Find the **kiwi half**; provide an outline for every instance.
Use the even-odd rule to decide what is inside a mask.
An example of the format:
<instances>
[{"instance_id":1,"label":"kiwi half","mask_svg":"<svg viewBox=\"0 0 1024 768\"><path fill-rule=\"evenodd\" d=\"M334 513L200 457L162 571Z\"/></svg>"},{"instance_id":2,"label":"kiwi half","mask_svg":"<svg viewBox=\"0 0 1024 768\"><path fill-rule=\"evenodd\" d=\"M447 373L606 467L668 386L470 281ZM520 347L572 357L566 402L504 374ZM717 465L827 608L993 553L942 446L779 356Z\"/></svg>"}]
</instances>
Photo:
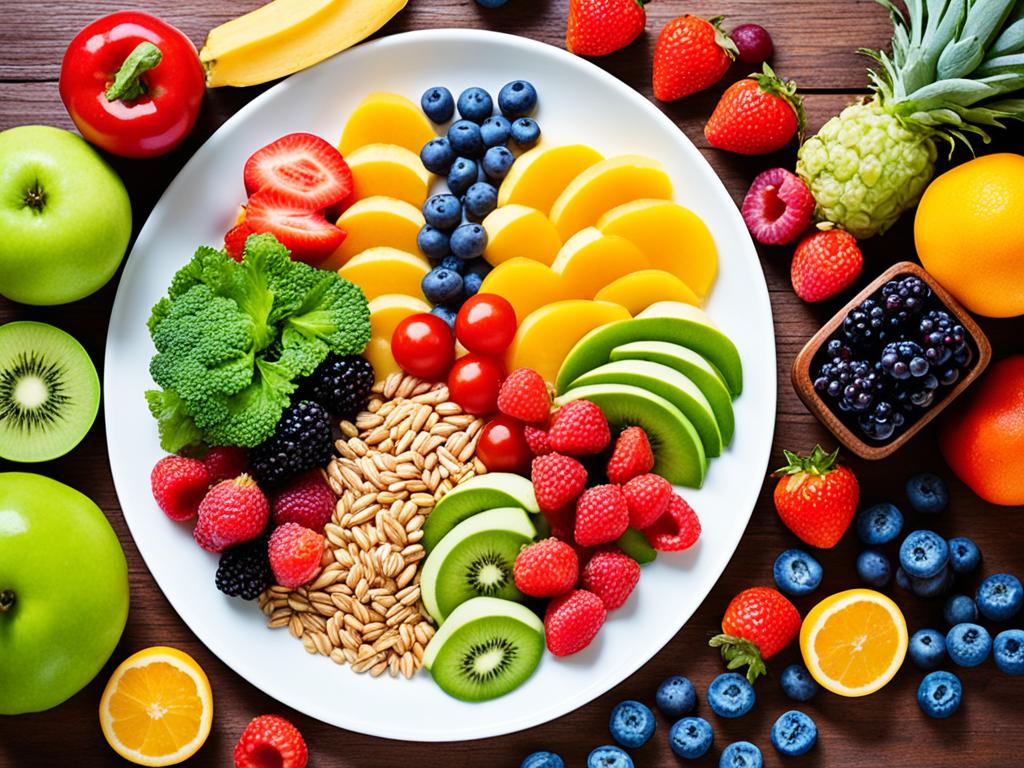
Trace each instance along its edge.
<instances>
[{"instance_id":1,"label":"kiwi half","mask_svg":"<svg viewBox=\"0 0 1024 768\"><path fill-rule=\"evenodd\" d=\"M532 675L542 657L544 646L544 627L540 619L526 607L516 603L491 597L477 597L463 603L456 608L427 645L424 654L424 665L442 690L460 700L474 702L489 700L506 694L518 687Z\"/></svg>"},{"instance_id":2,"label":"kiwi half","mask_svg":"<svg viewBox=\"0 0 1024 768\"><path fill-rule=\"evenodd\" d=\"M84 349L74 338L58 328L40 322L20 321L0 326L0 458L21 462L42 462L64 455L80 442L94 423L100 403L100 383L95 367Z\"/></svg>"}]
</instances>

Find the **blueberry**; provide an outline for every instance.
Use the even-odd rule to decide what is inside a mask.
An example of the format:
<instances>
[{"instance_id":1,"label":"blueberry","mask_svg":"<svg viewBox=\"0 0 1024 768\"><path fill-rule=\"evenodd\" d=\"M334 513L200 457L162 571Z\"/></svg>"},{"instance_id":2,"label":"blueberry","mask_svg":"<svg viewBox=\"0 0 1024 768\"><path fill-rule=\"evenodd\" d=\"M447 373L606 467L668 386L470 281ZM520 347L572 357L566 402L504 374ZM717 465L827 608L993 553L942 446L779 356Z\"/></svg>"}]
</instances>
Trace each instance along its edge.
<instances>
[{"instance_id":1,"label":"blueberry","mask_svg":"<svg viewBox=\"0 0 1024 768\"><path fill-rule=\"evenodd\" d=\"M753 687L742 675L735 673L723 673L714 679L708 687L707 700L710 707L719 717L732 718L741 717L749 712L754 705L756 697Z\"/></svg>"},{"instance_id":2,"label":"blueberry","mask_svg":"<svg viewBox=\"0 0 1024 768\"><path fill-rule=\"evenodd\" d=\"M1005 621L1013 617L1019 612L1024 601L1024 589L1019 579L1011 574L997 573L988 577L979 585L976 595L976 599L979 610L984 617L992 621Z\"/></svg>"},{"instance_id":3,"label":"blueberry","mask_svg":"<svg viewBox=\"0 0 1024 768\"><path fill-rule=\"evenodd\" d=\"M719 768L763 768L763 758L760 749L749 741L739 741L728 744L720 755Z\"/></svg>"},{"instance_id":4,"label":"blueberry","mask_svg":"<svg viewBox=\"0 0 1024 768\"><path fill-rule=\"evenodd\" d=\"M916 474L908 480L906 486L906 491L911 507L916 511L923 514L939 514L947 507L949 500L949 492L946 483L937 475L930 473Z\"/></svg>"},{"instance_id":5,"label":"blueberry","mask_svg":"<svg viewBox=\"0 0 1024 768\"><path fill-rule=\"evenodd\" d=\"M650 708L640 702L633 700L626 700L616 705L610 716L609 727L613 739L625 748L638 748L644 745L654 733L656 724L653 713Z\"/></svg>"},{"instance_id":6,"label":"blueberry","mask_svg":"<svg viewBox=\"0 0 1024 768\"><path fill-rule=\"evenodd\" d=\"M565 764L562 758L558 754L546 751L538 751L527 756L520 765L520 768L565 768Z\"/></svg>"},{"instance_id":7,"label":"blueberry","mask_svg":"<svg viewBox=\"0 0 1024 768\"><path fill-rule=\"evenodd\" d=\"M481 257L470 260L466 263L466 274L475 274L483 278L487 276L493 269L493 266Z\"/></svg>"},{"instance_id":8,"label":"blueberry","mask_svg":"<svg viewBox=\"0 0 1024 768\"><path fill-rule=\"evenodd\" d=\"M433 87L424 92L421 98L421 107L423 111L430 120L438 124L446 122L454 116L455 103L451 93L446 87Z\"/></svg>"},{"instance_id":9,"label":"blueberry","mask_svg":"<svg viewBox=\"0 0 1024 768\"><path fill-rule=\"evenodd\" d=\"M438 137L426 143L420 153L421 162L427 170L438 175L444 176L448 174L456 157L449 141L446 137Z\"/></svg>"},{"instance_id":10,"label":"blueberry","mask_svg":"<svg viewBox=\"0 0 1024 768\"><path fill-rule=\"evenodd\" d=\"M417 238L417 243L420 250L427 257L433 259L443 259L449 252L449 237L446 233L427 224L421 228Z\"/></svg>"},{"instance_id":11,"label":"blueberry","mask_svg":"<svg viewBox=\"0 0 1024 768\"><path fill-rule=\"evenodd\" d=\"M1006 674L1014 676L1024 675L1024 630L1018 629L1007 629L996 635L993 646L993 654L995 663L999 670Z\"/></svg>"},{"instance_id":12,"label":"blueberry","mask_svg":"<svg viewBox=\"0 0 1024 768\"><path fill-rule=\"evenodd\" d=\"M856 569L859 577L864 583L877 588L885 586L889 581L892 575L891 565L887 557L879 551L870 549L862 552L858 555L856 562Z\"/></svg>"},{"instance_id":13,"label":"blueberry","mask_svg":"<svg viewBox=\"0 0 1024 768\"><path fill-rule=\"evenodd\" d=\"M439 317L446 322L453 331L457 314L457 310L448 305L439 304L434 306L431 310L431 314Z\"/></svg>"},{"instance_id":14,"label":"blueberry","mask_svg":"<svg viewBox=\"0 0 1024 768\"><path fill-rule=\"evenodd\" d=\"M524 80L515 80L502 87L498 95L498 105L503 115L511 119L529 116L536 109L538 98L536 90L532 84Z\"/></svg>"},{"instance_id":15,"label":"blueberry","mask_svg":"<svg viewBox=\"0 0 1024 768\"><path fill-rule=\"evenodd\" d=\"M483 158L481 166L488 178L498 181L503 180L513 165L515 158L511 151L504 146L497 146L489 148Z\"/></svg>"},{"instance_id":16,"label":"blueberry","mask_svg":"<svg viewBox=\"0 0 1024 768\"><path fill-rule=\"evenodd\" d=\"M803 595L812 592L820 585L823 575L823 569L819 562L809 554L801 550L795 549L789 549L781 553L776 559L773 567L774 579L779 590L790 595Z\"/></svg>"},{"instance_id":17,"label":"blueberry","mask_svg":"<svg viewBox=\"0 0 1024 768\"><path fill-rule=\"evenodd\" d=\"M933 531L923 530L917 530L909 534L903 542L900 548L899 555L900 564L909 576L917 578L927 578L938 574L946 564L949 556L948 546L945 540Z\"/></svg>"},{"instance_id":18,"label":"blueberry","mask_svg":"<svg viewBox=\"0 0 1024 768\"><path fill-rule=\"evenodd\" d=\"M476 0L477 4L482 7L491 9L500 7L506 4L508 0Z\"/></svg>"},{"instance_id":19,"label":"blueberry","mask_svg":"<svg viewBox=\"0 0 1024 768\"><path fill-rule=\"evenodd\" d=\"M461 223L462 207L457 197L451 194L436 194L427 199L423 206L422 211L427 224L437 229L450 231Z\"/></svg>"},{"instance_id":20,"label":"blueberry","mask_svg":"<svg viewBox=\"0 0 1024 768\"><path fill-rule=\"evenodd\" d=\"M678 675L674 675L664 680L659 686L656 693L656 705L665 716L675 718L691 713L696 708L696 689L688 678Z\"/></svg>"},{"instance_id":21,"label":"blueberry","mask_svg":"<svg viewBox=\"0 0 1024 768\"><path fill-rule=\"evenodd\" d=\"M479 87L469 87L458 96L457 106L460 118L478 125L493 114L493 99L487 91Z\"/></svg>"},{"instance_id":22,"label":"blueberry","mask_svg":"<svg viewBox=\"0 0 1024 768\"><path fill-rule=\"evenodd\" d=\"M485 149L481 135L480 126L468 120L463 119L455 122L449 127L447 136L452 148L458 155L475 159L482 157Z\"/></svg>"},{"instance_id":23,"label":"blueberry","mask_svg":"<svg viewBox=\"0 0 1024 768\"><path fill-rule=\"evenodd\" d=\"M711 726L705 719L698 717L686 717L677 721L671 728L669 734L669 746L677 756L687 759L696 759L707 753L711 746L713 739L713 732Z\"/></svg>"},{"instance_id":24,"label":"blueberry","mask_svg":"<svg viewBox=\"0 0 1024 768\"><path fill-rule=\"evenodd\" d=\"M931 577L923 578L910 577L910 589L916 596L924 598L930 598L946 594L952 586L954 578L952 572L947 566L940 570L940 572Z\"/></svg>"},{"instance_id":25,"label":"blueberry","mask_svg":"<svg viewBox=\"0 0 1024 768\"><path fill-rule=\"evenodd\" d=\"M440 262L437 266L454 271L463 275L468 263L451 254L447 254Z\"/></svg>"},{"instance_id":26,"label":"blueberry","mask_svg":"<svg viewBox=\"0 0 1024 768\"><path fill-rule=\"evenodd\" d=\"M464 276L464 292L466 299L478 293L481 287L483 280L478 274L471 272Z\"/></svg>"},{"instance_id":27,"label":"blueberry","mask_svg":"<svg viewBox=\"0 0 1024 768\"><path fill-rule=\"evenodd\" d=\"M893 541L900 533L903 525L903 515L895 505L887 502L883 502L864 509L858 514L855 525L858 538L864 543L871 546L875 546Z\"/></svg>"},{"instance_id":28,"label":"blueberry","mask_svg":"<svg viewBox=\"0 0 1024 768\"><path fill-rule=\"evenodd\" d=\"M463 157L459 157L453 163L447 177L447 183L449 189L454 196L461 197L477 181L478 169L477 163L471 159Z\"/></svg>"},{"instance_id":29,"label":"blueberry","mask_svg":"<svg viewBox=\"0 0 1024 768\"><path fill-rule=\"evenodd\" d=\"M434 304L442 304L460 297L463 290L463 278L456 272L436 266L422 279L421 288L426 299Z\"/></svg>"},{"instance_id":30,"label":"blueberry","mask_svg":"<svg viewBox=\"0 0 1024 768\"><path fill-rule=\"evenodd\" d=\"M900 566L896 568L895 577L895 583L901 588L905 590L910 590L912 586L910 579L905 570Z\"/></svg>"},{"instance_id":31,"label":"blueberry","mask_svg":"<svg viewBox=\"0 0 1024 768\"><path fill-rule=\"evenodd\" d=\"M936 668L945 659L946 653L945 635L933 629L921 629L914 633L909 640L908 653L913 664L921 669L928 670Z\"/></svg>"},{"instance_id":32,"label":"blueberry","mask_svg":"<svg viewBox=\"0 0 1024 768\"><path fill-rule=\"evenodd\" d=\"M519 147L523 149L527 149L535 145L540 137L540 128L536 121L531 118L526 117L515 120L512 124L511 131L511 140Z\"/></svg>"},{"instance_id":33,"label":"blueberry","mask_svg":"<svg viewBox=\"0 0 1024 768\"><path fill-rule=\"evenodd\" d=\"M496 115L488 118L483 122L480 129L483 142L486 147L491 148L498 146L504 146L510 138L511 130L511 124L508 119L500 115Z\"/></svg>"},{"instance_id":34,"label":"blueberry","mask_svg":"<svg viewBox=\"0 0 1024 768\"><path fill-rule=\"evenodd\" d=\"M964 537L954 537L948 541L950 564L954 572L959 574L971 572L977 568L981 560L981 554L979 548L971 539Z\"/></svg>"},{"instance_id":35,"label":"blueberry","mask_svg":"<svg viewBox=\"0 0 1024 768\"><path fill-rule=\"evenodd\" d=\"M819 686L802 664L792 664L783 671L780 677L780 684L785 695L791 699L803 702L808 701L816 695Z\"/></svg>"},{"instance_id":36,"label":"blueberry","mask_svg":"<svg viewBox=\"0 0 1024 768\"><path fill-rule=\"evenodd\" d=\"M992 645L991 637L988 631L979 625L972 623L960 623L950 629L946 636L946 649L951 661L959 666L966 667L974 667L983 663L988 656Z\"/></svg>"},{"instance_id":37,"label":"blueberry","mask_svg":"<svg viewBox=\"0 0 1024 768\"><path fill-rule=\"evenodd\" d=\"M487 245L487 233L480 224L467 223L459 226L451 235L450 247L453 254L462 259L467 260L476 258L483 255Z\"/></svg>"},{"instance_id":38,"label":"blueberry","mask_svg":"<svg viewBox=\"0 0 1024 768\"><path fill-rule=\"evenodd\" d=\"M465 196L465 208L467 215L483 219L497 207L498 190L491 184L477 182L468 189Z\"/></svg>"},{"instance_id":39,"label":"blueberry","mask_svg":"<svg viewBox=\"0 0 1024 768\"><path fill-rule=\"evenodd\" d=\"M955 674L945 671L934 671L925 676L918 688L917 695L917 700L921 709L927 716L939 719L948 717L955 713L961 703L962 687L960 680Z\"/></svg>"},{"instance_id":40,"label":"blueberry","mask_svg":"<svg viewBox=\"0 0 1024 768\"><path fill-rule=\"evenodd\" d=\"M946 622L951 625L968 622L973 622L977 620L978 616L978 609L974 600L968 596L964 595L956 595L949 598L945 604L943 611L943 615Z\"/></svg>"},{"instance_id":41,"label":"blueberry","mask_svg":"<svg viewBox=\"0 0 1024 768\"><path fill-rule=\"evenodd\" d=\"M634 763L628 754L623 750L618 747L612 746L600 746L591 751L587 759L586 768L634 768Z\"/></svg>"},{"instance_id":42,"label":"blueberry","mask_svg":"<svg viewBox=\"0 0 1024 768\"><path fill-rule=\"evenodd\" d=\"M796 756L804 754L810 750L816 742L817 736L817 731L815 723L808 715L796 710L791 710L779 717L773 725L771 731L771 741L776 750L786 756Z\"/></svg>"}]
</instances>

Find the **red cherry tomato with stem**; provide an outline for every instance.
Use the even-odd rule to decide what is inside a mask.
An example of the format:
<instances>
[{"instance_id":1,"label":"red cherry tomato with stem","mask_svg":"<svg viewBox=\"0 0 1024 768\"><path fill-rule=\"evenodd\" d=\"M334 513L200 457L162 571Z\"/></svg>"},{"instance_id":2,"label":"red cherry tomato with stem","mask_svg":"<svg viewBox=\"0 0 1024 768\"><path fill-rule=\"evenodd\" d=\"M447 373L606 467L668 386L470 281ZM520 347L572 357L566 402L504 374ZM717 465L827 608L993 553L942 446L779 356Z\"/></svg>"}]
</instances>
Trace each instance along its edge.
<instances>
[{"instance_id":1,"label":"red cherry tomato with stem","mask_svg":"<svg viewBox=\"0 0 1024 768\"><path fill-rule=\"evenodd\" d=\"M454 339L447 323L437 316L427 313L419 313L409 316L400 322L393 333L391 341L391 350L395 360L402 369L411 375L434 381L443 380L454 362Z\"/></svg>"},{"instance_id":2,"label":"red cherry tomato with stem","mask_svg":"<svg viewBox=\"0 0 1024 768\"><path fill-rule=\"evenodd\" d=\"M500 355L509 347L516 333L517 321L514 309L508 301L499 295L486 293L479 293L466 300L456 316L455 331L458 339L469 351L490 355Z\"/></svg>"},{"instance_id":3,"label":"red cherry tomato with stem","mask_svg":"<svg viewBox=\"0 0 1024 768\"><path fill-rule=\"evenodd\" d=\"M524 436L522 423L510 417L502 415L494 418L483 428L477 446L477 455L490 472L512 472L526 475L529 469L532 454Z\"/></svg>"},{"instance_id":4,"label":"red cherry tomato with stem","mask_svg":"<svg viewBox=\"0 0 1024 768\"><path fill-rule=\"evenodd\" d=\"M499 361L484 355L470 353L457 360L451 368L448 378L448 386L451 399L469 413L476 415L488 415L497 411L497 398L501 383L505 375L504 367Z\"/></svg>"}]
</instances>

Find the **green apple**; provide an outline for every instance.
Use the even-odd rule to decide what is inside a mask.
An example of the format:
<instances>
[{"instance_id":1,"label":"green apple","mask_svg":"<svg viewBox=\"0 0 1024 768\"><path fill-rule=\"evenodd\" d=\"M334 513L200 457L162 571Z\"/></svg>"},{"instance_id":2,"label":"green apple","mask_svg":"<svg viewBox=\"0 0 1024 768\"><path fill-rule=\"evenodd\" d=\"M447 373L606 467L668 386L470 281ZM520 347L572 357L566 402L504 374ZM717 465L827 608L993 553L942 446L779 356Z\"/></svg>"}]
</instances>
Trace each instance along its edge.
<instances>
[{"instance_id":1,"label":"green apple","mask_svg":"<svg viewBox=\"0 0 1024 768\"><path fill-rule=\"evenodd\" d=\"M129 197L119 177L92 147L75 134L49 126L20 126L0 133L0 294L18 302L37 305L62 304L85 297L105 285L115 273L123 257L131 235L132 218Z\"/></svg>"},{"instance_id":2,"label":"green apple","mask_svg":"<svg viewBox=\"0 0 1024 768\"><path fill-rule=\"evenodd\" d=\"M100 509L89 498L66 485L35 473L0 473L0 683L0 716L40 711L57 706L89 683L106 663L122 635L128 612L129 596L126 559L117 537Z\"/></svg>"}]
</instances>

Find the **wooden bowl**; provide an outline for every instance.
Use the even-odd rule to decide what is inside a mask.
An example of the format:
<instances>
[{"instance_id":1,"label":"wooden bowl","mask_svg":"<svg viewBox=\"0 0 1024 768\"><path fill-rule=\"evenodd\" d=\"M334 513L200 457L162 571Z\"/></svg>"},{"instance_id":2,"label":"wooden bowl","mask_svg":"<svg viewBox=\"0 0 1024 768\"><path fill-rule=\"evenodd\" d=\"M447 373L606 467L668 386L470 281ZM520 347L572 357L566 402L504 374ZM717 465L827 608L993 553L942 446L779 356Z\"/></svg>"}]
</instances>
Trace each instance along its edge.
<instances>
[{"instance_id":1,"label":"wooden bowl","mask_svg":"<svg viewBox=\"0 0 1024 768\"><path fill-rule=\"evenodd\" d=\"M844 447L863 458L872 460L887 457L900 448L939 414L975 380L989 364L991 357L991 346L987 338L965 309L920 266L911 262L900 262L893 265L859 293L810 339L798 355L792 368L792 378L794 389L807 408L833 433ZM887 442L879 444L868 444L854 433L816 392L810 372L813 359L842 324L848 312L878 290L893 277L917 276L930 287L935 296L966 330L976 352L972 367L963 374L955 386L938 390L941 394L930 407L920 413L914 423Z\"/></svg>"}]
</instances>

